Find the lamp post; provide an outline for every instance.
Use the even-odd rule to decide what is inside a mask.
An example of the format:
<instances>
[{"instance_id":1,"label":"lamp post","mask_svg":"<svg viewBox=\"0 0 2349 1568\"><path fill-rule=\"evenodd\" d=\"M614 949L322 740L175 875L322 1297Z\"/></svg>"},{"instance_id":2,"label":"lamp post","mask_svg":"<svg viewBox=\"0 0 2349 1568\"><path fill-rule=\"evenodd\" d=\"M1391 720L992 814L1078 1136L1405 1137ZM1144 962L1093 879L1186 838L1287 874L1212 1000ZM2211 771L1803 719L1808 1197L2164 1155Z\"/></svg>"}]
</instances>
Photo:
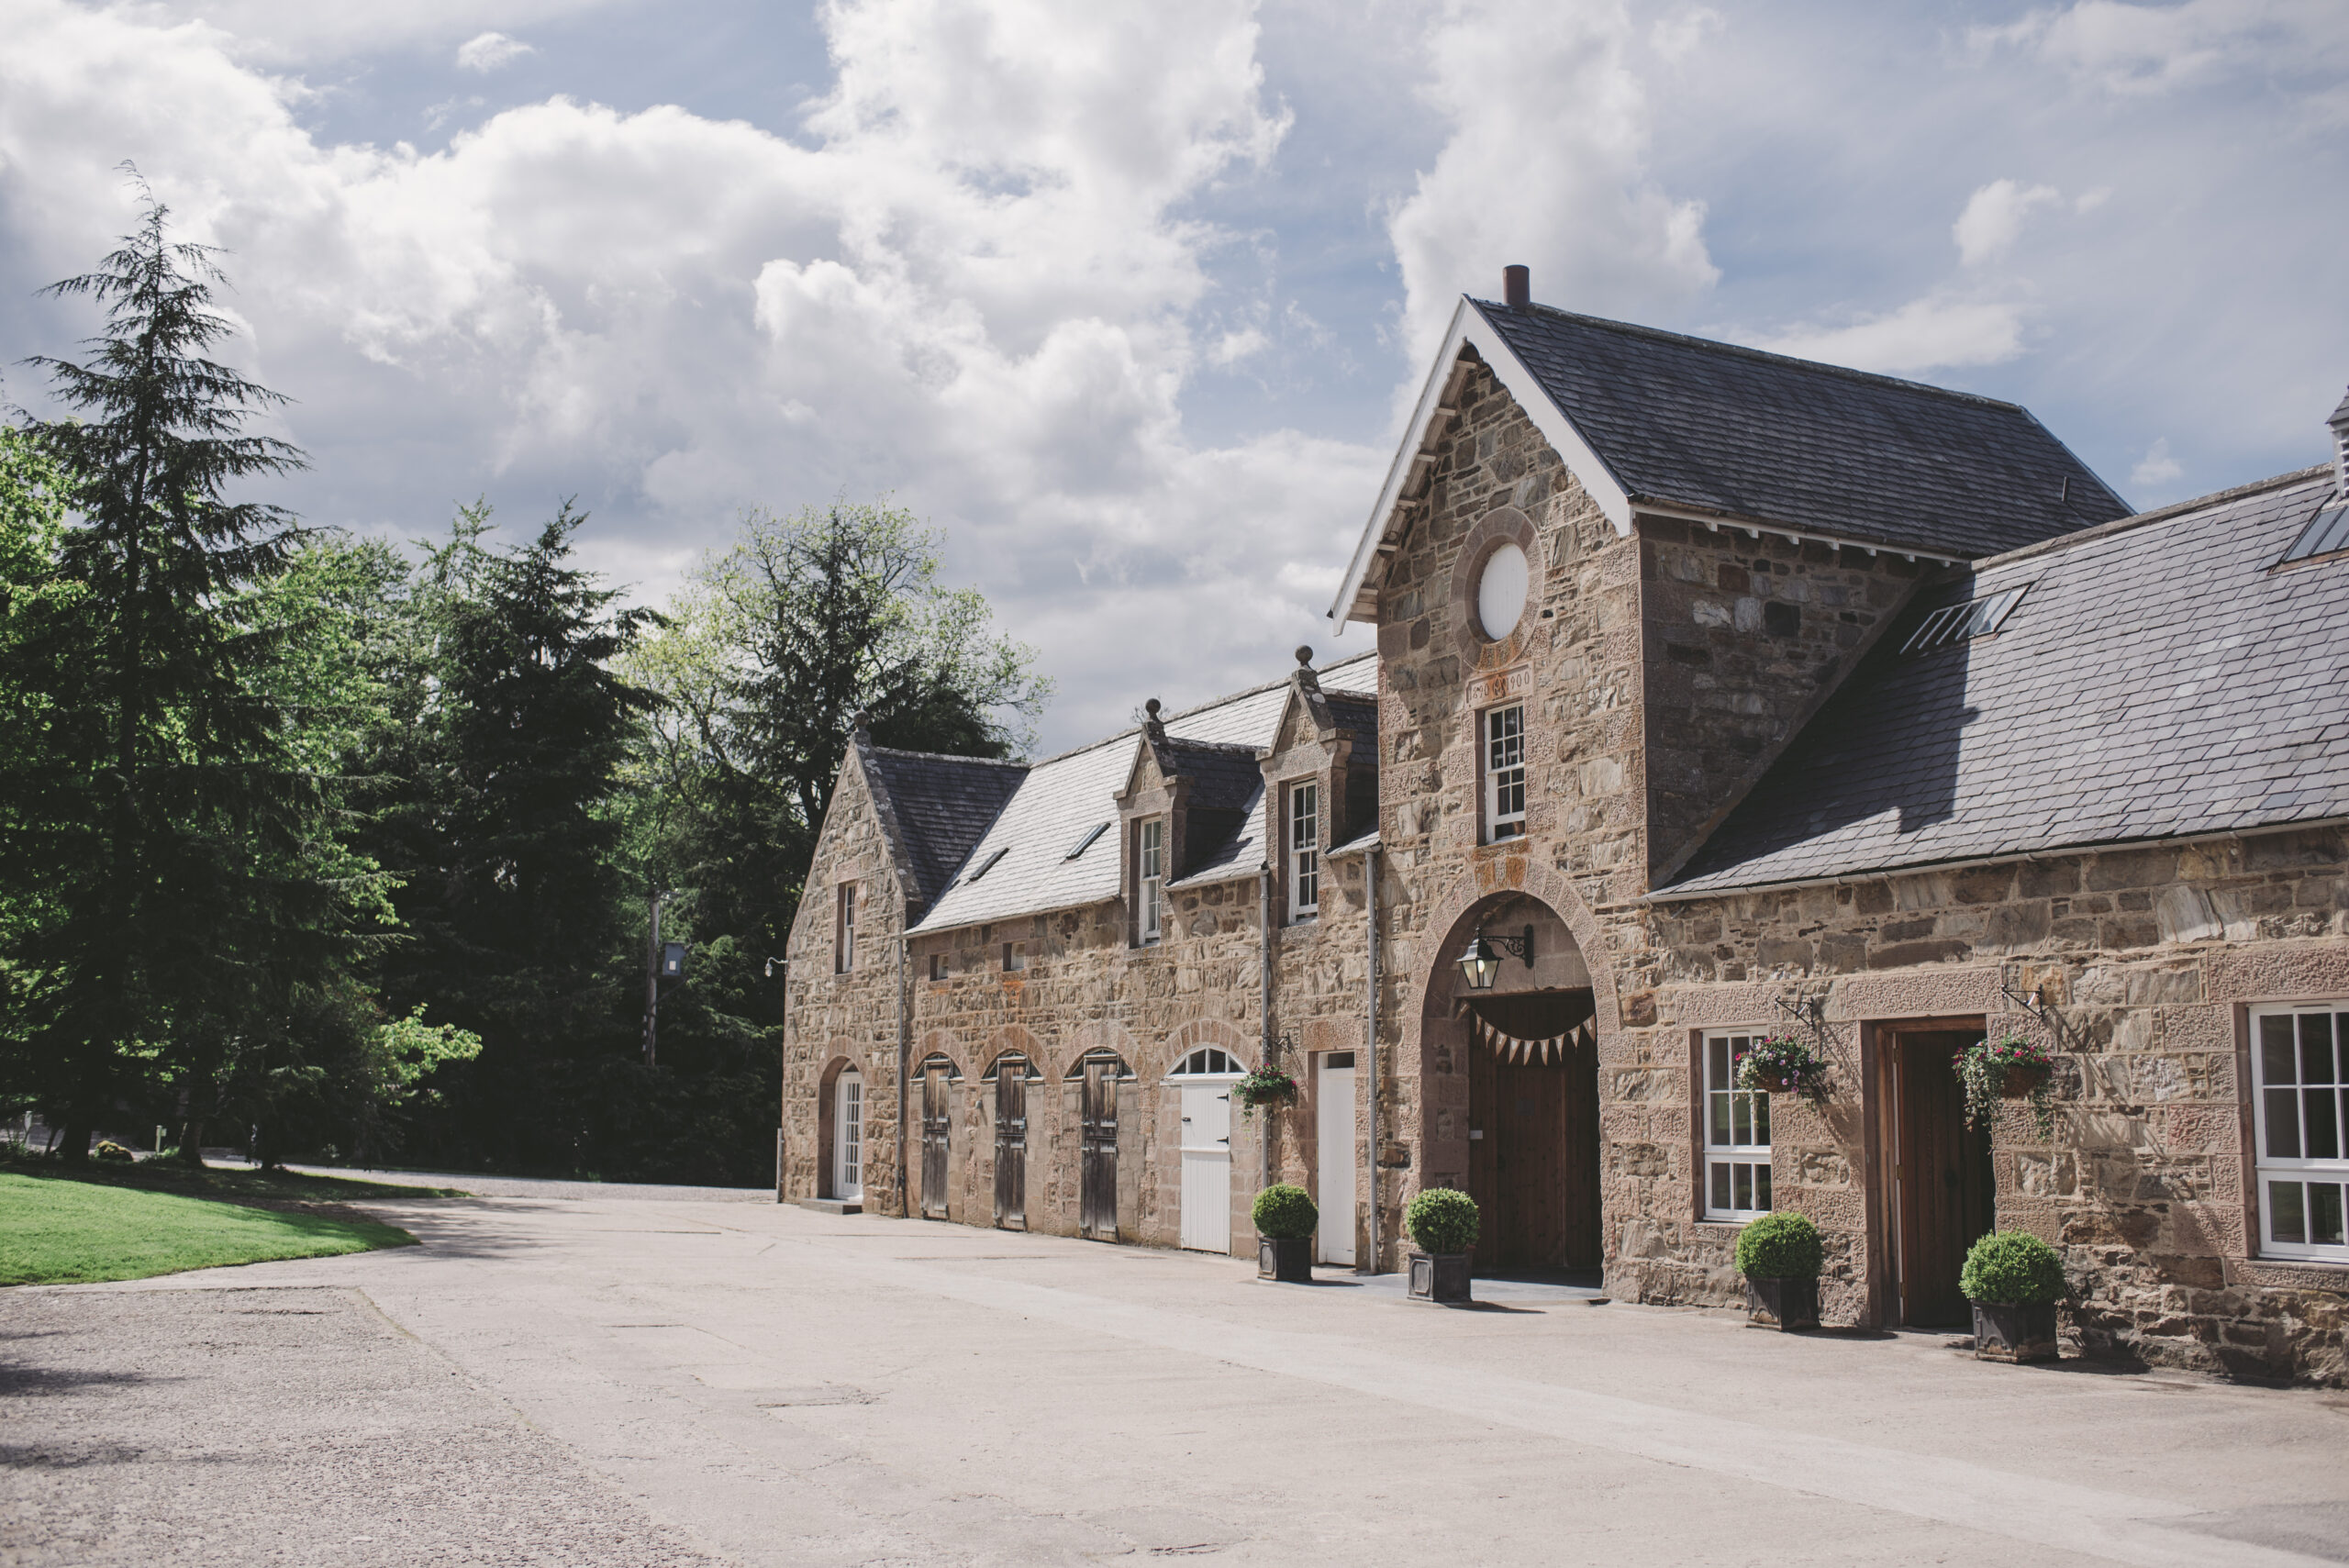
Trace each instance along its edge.
<instances>
[{"instance_id":1,"label":"lamp post","mask_svg":"<svg viewBox=\"0 0 2349 1568\"><path fill-rule=\"evenodd\" d=\"M1460 956L1458 962L1470 989L1478 991L1490 990L1503 963L1497 948L1521 959L1529 969L1533 964L1533 927L1529 923L1523 929L1521 936L1490 936L1481 929Z\"/></svg>"}]
</instances>

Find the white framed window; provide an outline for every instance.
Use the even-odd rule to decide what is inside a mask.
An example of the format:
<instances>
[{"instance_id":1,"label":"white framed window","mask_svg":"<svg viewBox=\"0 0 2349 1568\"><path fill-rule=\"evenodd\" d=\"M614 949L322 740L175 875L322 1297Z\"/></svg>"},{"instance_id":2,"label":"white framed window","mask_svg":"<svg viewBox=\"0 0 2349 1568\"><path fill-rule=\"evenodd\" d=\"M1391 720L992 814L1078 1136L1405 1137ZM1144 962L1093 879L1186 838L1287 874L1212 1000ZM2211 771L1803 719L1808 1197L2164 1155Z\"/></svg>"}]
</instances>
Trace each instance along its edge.
<instances>
[{"instance_id":1,"label":"white framed window","mask_svg":"<svg viewBox=\"0 0 2349 1568\"><path fill-rule=\"evenodd\" d=\"M1523 705L1517 704L1487 710L1484 717L1485 752L1486 842L1496 842L1522 835L1526 829L1526 767Z\"/></svg>"},{"instance_id":2,"label":"white framed window","mask_svg":"<svg viewBox=\"0 0 2349 1568\"><path fill-rule=\"evenodd\" d=\"M1288 791L1288 830L1290 919L1302 920L1318 915L1319 869L1319 833L1318 784L1308 782L1293 784Z\"/></svg>"},{"instance_id":3,"label":"white framed window","mask_svg":"<svg viewBox=\"0 0 2349 1568\"><path fill-rule=\"evenodd\" d=\"M2251 1012L2261 1251L2265 1256L2349 1262L2349 1229L2344 1229L2344 1210L2349 1210L2349 999L2254 1007Z\"/></svg>"},{"instance_id":4,"label":"white framed window","mask_svg":"<svg viewBox=\"0 0 2349 1568\"><path fill-rule=\"evenodd\" d=\"M855 934L856 886L852 882L839 884L836 896L836 930L835 970L836 973L848 973L853 969Z\"/></svg>"},{"instance_id":5,"label":"white framed window","mask_svg":"<svg viewBox=\"0 0 2349 1568\"><path fill-rule=\"evenodd\" d=\"M1162 929L1163 886L1163 819L1152 818L1138 824L1136 838L1136 862L1138 884L1137 915L1138 940L1144 944L1158 942Z\"/></svg>"},{"instance_id":6,"label":"white framed window","mask_svg":"<svg viewBox=\"0 0 2349 1568\"><path fill-rule=\"evenodd\" d=\"M1702 1042L1704 1091L1703 1215L1706 1219L1736 1222L1753 1218L1772 1209L1770 1109L1768 1093L1737 1088L1737 1066L1761 1037L1750 1032L1709 1032Z\"/></svg>"},{"instance_id":7,"label":"white framed window","mask_svg":"<svg viewBox=\"0 0 2349 1568\"><path fill-rule=\"evenodd\" d=\"M835 1197L844 1199L861 1196L863 1116L863 1085L861 1074L853 1068L842 1070L836 1081Z\"/></svg>"}]
</instances>

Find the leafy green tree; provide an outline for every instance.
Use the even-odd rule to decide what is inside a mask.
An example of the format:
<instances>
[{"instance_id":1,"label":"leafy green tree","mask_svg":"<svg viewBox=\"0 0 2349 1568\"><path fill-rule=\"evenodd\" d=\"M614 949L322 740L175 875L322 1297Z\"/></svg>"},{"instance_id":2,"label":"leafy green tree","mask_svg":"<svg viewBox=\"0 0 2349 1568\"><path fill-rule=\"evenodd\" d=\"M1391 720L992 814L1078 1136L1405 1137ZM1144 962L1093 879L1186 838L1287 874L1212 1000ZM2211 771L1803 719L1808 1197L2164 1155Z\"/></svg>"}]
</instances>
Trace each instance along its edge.
<instances>
[{"instance_id":1,"label":"leafy green tree","mask_svg":"<svg viewBox=\"0 0 2349 1568\"><path fill-rule=\"evenodd\" d=\"M619 595L572 560L583 515L567 504L529 542L509 548L493 542L487 506L465 507L396 606L402 649L371 769L400 782L364 844L405 885L395 897L404 937L382 960L383 991L395 1012L419 1005L484 1041L479 1059L438 1075L445 1103L418 1132L444 1153L468 1159L566 1167L596 1129L581 1118L583 1084L633 1043L625 993L632 950L617 861L626 816L623 778L656 699L614 668L656 617L615 604Z\"/></svg>"},{"instance_id":2,"label":"leafy green tree","mask_svg":"<svg viewBox=\"0 0 2349 1568\"><path fill-rule=\"evenodd\" d=\"M281 639L253 617L254 589L282 573L302 530L280 507L227 496L230 486L302 466L295 447L246 428L284 400L206 354L231 330L210 303L220 276L206 248L169 240L166 210L150 198L140 226L93 272L55 284L50 293L94 300L106 322L80 361L36 358L73 417L35 424L28 431L61 473L71 517L27 589L0 687L44 695L9 714L16 729L0 748L9 899L42 901L43 918L14 933L8 962L28 980L26 1035L44 1070L39 1090L62 1112L65 1156L76 1159L117 1095L196 1041L242 1035L262 1017L283 1017L291 991L334 960L339 892L310 872L306 848L323 798L285 743L285 716L266 687Z\"/></svg>"}]
</instances>

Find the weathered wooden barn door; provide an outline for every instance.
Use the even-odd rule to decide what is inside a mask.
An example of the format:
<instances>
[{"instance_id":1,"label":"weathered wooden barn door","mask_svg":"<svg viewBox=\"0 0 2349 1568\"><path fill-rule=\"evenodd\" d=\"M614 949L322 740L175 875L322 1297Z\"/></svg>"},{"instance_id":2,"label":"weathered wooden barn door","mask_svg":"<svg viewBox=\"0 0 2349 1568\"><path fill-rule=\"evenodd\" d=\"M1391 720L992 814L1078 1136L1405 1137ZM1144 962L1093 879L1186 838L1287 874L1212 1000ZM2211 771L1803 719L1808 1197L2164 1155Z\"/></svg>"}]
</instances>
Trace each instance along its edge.
<instances>
[{"instance_id":1,"label":"weathered wooden barn door","mask_svg":"<svg viewBox=\"0 0 2349 1568\"><path fill-rule=\"evenodd\" d=\"M996 1075L995 1213L997 1227L1025 1229L1025 1154L1027 1139L1026 1072L1024 1063L1004 1063Z\"/></svg>"},{"instance_id":2,"label":"weathered wooden barn door","mask_svg":"<svg viewBox=\"0 0 2349 1568\"><path fill-rule=\"evenodd\" d=\"M1958 1285L1965 1258L1973 1242L1994 1228L1994 1182L1987 1129L1965 1125L1963 1091L1954 1068L1954 1056L1985 1036L1979 1025L1966 1029L1904 1032L1895 1038L1893 1095L1894 1147L1890 1162L1898 1232L1894 1251L1901 1322L1920 1326L1959 1325L1970 1321L1970 1308Z\"/></svg>"},{"instance_id":3,"label":"weathered wooden barn door","mask_svg":"<svg viewBox=\"0 0 2349 1568\"><path fill-rule=\"evenodd\" d=\"M949 1218L950 1149L951 1139L950 1081L946 1069L931 1068L923 1077L921 1137L922 1159L922 1213L925 1218L942 1219Z\"/></svg>"},{"instance_id":4,"label":"weathered wooden barn door","mask_svg":"<svg viewBox=\"0 0 2349 1568\"><path fill-rule=\"evenodd\" d=\"M1118 1071L1116 1062L1089 1062L1085 1064L1081 1108L1081 1231L1086 1238L1108 1241L1119 1240L1117 1202L1118 1167Z\"/></svg>"},{"instance_id":5,"label":"weathered wooden barn door","mask_svg":"<svg viewBox=\"0 0 2349 1568\"><path fill-rule=\"evenodd\" d=\"M1486 1025L1468 1056L1470 1132L1468 1190L1483 1212L1482 1234L1474 1251L1478 1273L1596 1268L1602 1262L1596 1049L1579 1025L1589 1017L1588 992L1539 993L1477 1001L1517 1033L1497 1034Z\"/></svg>"}]
</instances>

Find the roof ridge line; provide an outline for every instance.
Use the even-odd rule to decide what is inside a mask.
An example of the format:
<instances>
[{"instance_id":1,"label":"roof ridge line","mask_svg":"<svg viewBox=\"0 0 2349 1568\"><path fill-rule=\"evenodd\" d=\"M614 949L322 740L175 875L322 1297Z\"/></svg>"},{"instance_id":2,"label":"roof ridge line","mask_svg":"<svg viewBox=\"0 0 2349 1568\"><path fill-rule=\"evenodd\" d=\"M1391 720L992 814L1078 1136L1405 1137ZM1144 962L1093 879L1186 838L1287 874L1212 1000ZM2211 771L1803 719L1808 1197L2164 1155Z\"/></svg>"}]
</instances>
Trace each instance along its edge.
<instances>
[{"instance_id":1,"label":"roof ridge line","mask_svg":"<svg viewBox=\"0 0 2349 1568\"><path fill-rule=\"evenodd\" d=\"M2035 542L1998 555L1980 558L1965 564L1974 572L2046 555L2076 545L2088 543L2261 493L2330 475L2333 466L2328 462L2243 484L2150 511L2134 514Z\"/></svg>"},{"instance_id":2,"label":"roof ridge line","mask_svg":"<svg viewBox=\"0 0 2349 1568\"><path fill-rule=\"evenodd\" d=\"M976 763L998 767L1028 769L1035 764L1015 759L985 758L961 754L923 751L881 746L868 743L868 749L875 755L930 761L942 761Z\"/></svg>"},{"instance_id":3,"label":"roof ridge line","mask_svg":"<svg viewBox=\"0 0 2349 1568\"><path fill-rule=\"evenodd\" d=\"M1746 345L1583 314L1537 303L1520 308L1469 296L1473 303L1491 313L1527 309L1625 334L1729 353L1760 361L1797 367L1866 383L1932 394L1945 398L2027 414L2024 406L1986 395L1773 351Z\"/></svg>"},{"instance_id":4,"label":"roof ridge line","mask_svg":"<svg viewBox=\"0 0 2349 1568\"><path fill-rule=\"evenodd\" d=\"M1287 685L1290 677L1285 676L1210 699L1171 715L1162 715L1162 724L1178 721ZM1140 727L1132 725L1095 741L1080 745L1030 763L1030 767L1041 767L1073 758L1140 734ZM1317 674L1376 658L1375 648L1325 663ZM1370 694L1344 694L1373 701L1376 700Z\"/></svg>"}]
</instances>

